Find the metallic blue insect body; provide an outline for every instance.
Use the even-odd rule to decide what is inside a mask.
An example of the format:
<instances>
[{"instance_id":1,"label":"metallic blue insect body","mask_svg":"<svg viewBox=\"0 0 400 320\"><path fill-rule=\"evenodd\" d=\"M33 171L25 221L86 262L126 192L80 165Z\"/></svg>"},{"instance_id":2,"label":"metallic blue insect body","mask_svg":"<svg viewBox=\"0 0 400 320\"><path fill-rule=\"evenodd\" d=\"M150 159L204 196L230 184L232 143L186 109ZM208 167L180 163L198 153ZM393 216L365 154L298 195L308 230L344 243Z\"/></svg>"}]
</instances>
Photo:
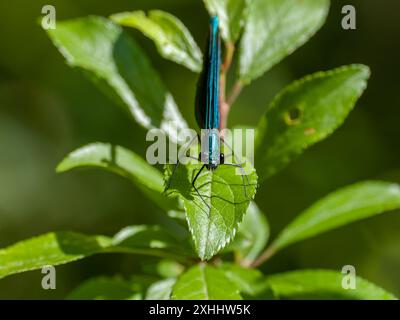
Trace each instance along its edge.
<instances>
[{"instance_id":1,"label":"metallic blue insect body","mask_svg":"<svg viewBox=\"0 0 400 320\"><path fill-rule=\"evenodd\" d=\"M210 27L210 31L205 54L202 73L199 80L197 90L195 111L197 123L202 130L201 142L202 150L200 157L201 161L206 164L207 169L215 169L221 161L220 146L220 141L218 129L220 120L219 107L219 86L220 76L221 54L221 48L219 32L219 21L217 16L211 17Z\"/></svg>"},{"instance_id":2,"label":"metallic blue insect body","mask_svg":"<svg viewBox=\"0 0 400 320\"><path fill-rule=\"evenodd\" d=\"M211 17L210 29L203 65L203 69L199 79L196 95L195 112L197 122L201 130L201 151L198 160L202 162L203 166L196 174L192 182L192 186L198 195L206 205L210 208L196 187L195 183L201 173L205 168L208 170L215 170L218 166L223 164L239 168L243 173L242 177L245 195L247 196L246 186L243 176L247 177L244 172L243 167L239 164L233 164L225 163L224 159L224 155L221 151L220 146L220 142L221 138L219 132L220 117L219 106L219 89L221 56L221 43L219 29L219 20L217 16ZM179 160L172 173L167 190L169 188L172 178L179 164Z\"/></svg>"}]
</instances>

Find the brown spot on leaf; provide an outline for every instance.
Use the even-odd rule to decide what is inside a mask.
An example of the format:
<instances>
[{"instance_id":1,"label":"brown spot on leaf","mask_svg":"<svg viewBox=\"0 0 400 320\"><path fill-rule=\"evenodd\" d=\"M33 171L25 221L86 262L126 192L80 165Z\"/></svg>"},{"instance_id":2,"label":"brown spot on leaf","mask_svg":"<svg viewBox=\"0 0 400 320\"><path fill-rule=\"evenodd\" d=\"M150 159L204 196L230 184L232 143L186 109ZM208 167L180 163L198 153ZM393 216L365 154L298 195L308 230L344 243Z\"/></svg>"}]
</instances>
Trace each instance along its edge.
<instances>
[{"instance_id":1,"label":"brown spot on leaf","mask_svg":"<svg viewBox=\"0 0 400 320\"><path fill-rule=\"evenodd\" d=\"M314 128L307 128L304 130L304 134L308 136L311 135L312 135L316 133L316 129Z\"/></svg>"}]
</instances>

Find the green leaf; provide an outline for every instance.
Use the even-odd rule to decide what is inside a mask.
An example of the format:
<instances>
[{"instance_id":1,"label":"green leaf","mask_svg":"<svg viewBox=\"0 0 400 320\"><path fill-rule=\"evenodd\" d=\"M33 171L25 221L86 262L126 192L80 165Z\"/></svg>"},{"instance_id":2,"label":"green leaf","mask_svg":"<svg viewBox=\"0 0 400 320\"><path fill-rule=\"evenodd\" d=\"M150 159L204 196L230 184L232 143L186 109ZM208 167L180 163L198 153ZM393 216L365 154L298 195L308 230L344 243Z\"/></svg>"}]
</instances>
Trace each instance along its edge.
<instances>
[{"instance_id":1,"label":"green leaf","mask_svg":"<svg viewBox=\"0 0 400 320\"><path fill-rule=\"evenodd\" d=\"M47 31L53 42L65 58L70 66L79 68L89 75L92 80L118 103L126 108L136 121L146 129L160 128L166 132L173 141L177 141L175 128L182 129L188 127L180 114L172 97L167 91L156 71L152 67L146 55L138 45L124 33L121 27L102 17L91 16L89 17L59 22L56 29Z\"/></svg>"},{"instance_id":2,"label":"green leaf","mask_svg":"<svg viewBox=\"0 0 400 320\"><path fill-rule=\"evenodd\" d=\"M172 278L168 278L170 279L166 279L158 281L154 283L148 288L145 299L148 300L169 300L171 296L172 290L173 287L176 282L176 279Z\"/></svg>"},{"instance_id":3,"label":"green leaf","mask_svg":"<svg viewBox=\"0 0 400 320\"><path fill-rule=\"evenodd\" d=\"M79 168L91 168L89 167L104 169L120 175L127 178L145 194L162 208L169 210L178 208L178 204L170 199L168 199L163 195L164 183L162 174L158 170L151 166L139 156L133 152L120 146L102 143L93 143L78 149L69 154L57 167L57 172L63 172Z\"/></svg>"},{"instance_id":4,"label":"green leaf","mask_svg":"<svg viewBox=\"0 0 400 320\"><path fill-rule=\"evenodd\" d=\"M359 277L356 278L356 289L344 289L342 286L343 279L346 275L334 271L322 270L307 270L303 271L296 271L273 275L266 279L275 294L278 298L291 299L340 299L363 300L388 300L397 299L394 295L375 285Z\"/></svg>"},{"instance_id":5,"label":"green leaf","mask_svg":"<svg viewBox=\"0 0 400 320\"><path fill-rule=\"evenodd\" d=\"M0 249L0 278L13 274L38 269L48 265L57 265L70 262L75 261L102 251L110 247L112 243L111 239L107 237L97 236L87 236L71 232L57 232L55 233L50 233L34 238L20 242L4 249Z\"/></svg>"},{"instance_id":6,"label":"green leaf","mask_svg":"<svg viewBox=\"0 0 400 320\"><path fill-rule=\"evenodd\" d=\"M285 89L276 97L259 123L257 130L255 157L255 163L259 177L262 181L277 172L308 147L322 140L328 136L343 123L345 119L366 87L367 80L370 74L368 67L361 65L351 65L329 71L313 74L293 83Z\"/></svg>"},{"instance_id":7,"label":"green leaf","mask_svg":"<svg viewBox=\"0 0 400 320\"><path fill-rule=\"evenodd\" d=\"M132 226L122 230L112 238L103 236L89 236L72 232L54 232L46 234L20 242L0 250L0 278L10 275L27 271L39 269L47 265L58 265L82 259L97 253L126 253L152 255L156 256L174 258L180 260L191 254L186 247L182 247L181 242L182 239L176 239L158 226Z\"/></svg>"},{"instance_id":8,"label":"green leaf","mask_svg":"<svg viewBox=\"0 0 400 320\"><path fill-rule=\"evenodd\" d=\"M71 292L67 297L68 300L141 300L141 293L137 291L134 285L128 281L124 280L119 277L111 278L103 277L96 278L90 279L86 281Z\"/></svg>"},{"instance_id":9,"label":"green leaf","mask_svg":"<svg viewBox=\"0 0 400 320\"><path fill-rule=\"evenodd\" d=\"M237 288L240 292L248 295L253 296L259 293L259 286L261 285L265 287L263 274L259 270L255 269L250 269L241 267L237 265L229 263L225 263L219 268L224 271L225 275Z\"/></svg>"},{"instance_id":10,"label":"green leaf","mask_svg":"<svg viewBox=\"0 0 400 320\"><path fill-rule=\"evenodd\" d=\"M173 288L172 297L173 300L241 300L238 290L234 284L228 280L223 271L204 264L200 264L191 268L179 278L177 282Z\"/></svg>"},{"instance_id":11,"label":"green leaf","mask_svg":"<svg viewBox=\"0 0 400 320\"><path fill-rule=\"evenodd\" d=\"M245 10L249 0L203 0L210 15L218 15L220 22L221 35L224 40L228 43L235 43L238 39L241 33L244 23L244 16Z\"/></svg>"},{"instance_id":12,"label":"green leaf","mask_svg":"<svg viewBox=\"0 0 400 320\"><path fill-rule=\"evenodd\" d=\"M255 170L248 165L246 169L249 175L242 177L240 169L231 166L221 165L214 171L204 169L195 184L199 194L195 190L192 186L192 181L202 166L202 164L179 165L173 177L171 178L173 167L168 165L165 173L169 186L167 193L170 196L178 196L182 199L186 212L186 216L198 256L203 260L209 259L228 244L234 236L237 228L249 206L250 201L254 196L256 191L257 177Z\"/></svg>"},{"instance_id":13,"label":"green leaf","mask_svg":"<svg viewBox=\"0 0 400 320\"><path fill-rule=\"evenodd\" d=\"M251 202L246 214L244 217L242 222L239 227L238 233L231 245L234 246L237 257L241 264L248 266L255 260L267 244L270 233L269 225L265 215L257 206L254 202Z\"/></svg>"},{"instance_id":14,"label":"green leaf","mask_svg":"<svg viewBox=\"0 0 400 320\"><path fill-rule=\"evenodd\" d=\"M113 21L121 25L136 28L149 38L154 41L160 54L165 58L185 66L195 72L200 72L202 68L202 54L189 31L179 19L168 13L157 10L153 10L148 13L148 17L143 11L126 12L115 14L110 17Z\"/></svg>"},{"instance_id":15,"label":"green leaf","mask_svg":"<svg viewBox=\"0 0 400 320\"><path fill-rule=\"evenodd\" d=\"M192 255L191 249L186 242L186 238L182 238L175 234L174 235L159 226L135 225L137 226L130 226L123 229L113 237L113 245L112 250L118 252L122 252L127 249L128 253L132 251L133 254L135 250L139 253L154 255L162 257L168 257L180 260L185 256Z\"/></svg>"},{"instance_id":16,"label":"green leaf","mask_svg":"<svg viewBox=\"0 0 400 320\"><path fill-rule=\"evenodd\" d=\"M303 0L295 4L292 0L252 0L249 5L243 36L240 49L239 76L242 82L249 83L253 80L259 77L284 58L289 55L302 45L317 32L324 23L328 13L330 0Z\"/></svg>"},{"instance_id":17,"label":"green leaf","mask_svg":"<svg viewBox=\"0 0 400 320\"><path fill-rule=\"evenodd\" d=\"M185 267L181 264L177 262L178 261L164 259L160 261L155 265L157 274L163 278L176 278L184 271Z\"/></svg>"},{"instance_id":18,"label":"green leaf","mask_svg":"<svg viewBox=\"0 0 400 320\"><path fill-rule=\"evenodd\" d=\"M278 250L291 244L347 224L392 210L400 208L400 186L396 184L376 181L360 183L347 187L335 192L320 200L302 213L280 233L272 245L274 250Z\"/></svg>"}]
</instances>

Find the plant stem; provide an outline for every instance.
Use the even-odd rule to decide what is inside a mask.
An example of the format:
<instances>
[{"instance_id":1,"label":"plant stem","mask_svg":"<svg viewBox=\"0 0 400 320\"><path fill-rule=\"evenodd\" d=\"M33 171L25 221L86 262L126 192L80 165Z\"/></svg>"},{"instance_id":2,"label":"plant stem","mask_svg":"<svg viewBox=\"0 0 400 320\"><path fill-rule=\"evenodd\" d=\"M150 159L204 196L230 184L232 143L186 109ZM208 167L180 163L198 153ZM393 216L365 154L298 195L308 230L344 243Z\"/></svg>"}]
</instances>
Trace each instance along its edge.
<instances>
[{"instance_id":1,"label":"plant stem","mask_svg":"<svg viewBox=\"0 0 400 320\"><path fill-rule=\"evenodd\" d=\"M275 247L271 245L251 264L250 265L251 268L256 268L271 258L276 252L276 251Z\"/></svg>"},{"instance_id":2,"label":"plant stem","mask_svg":"<svg viewBox=\"0 0 400 320\"><path fill-rule=\"evenodd\" d=\"M244 84L239 80L237 80L232 89L227 100L227 104L230 106L234 103L240 94L244 87Z\"/></svg>"},{"instance_id":3,"label":"plant stem","mask_svg":"<svg viewBox=\"0 0 400 320\"><path fill-rule=\"evenodd\" d=\"M231 66L235 50L235 47L233 43L226 43L226 52L224 61L221 66L220 81L220 98L219 96L220 102L220 130L225 129L227 125L227 120L230 108L230 105L226 101L226 89L227 75Z\"/></svg>"},{"instance_id":4,"label":"plant stem","mask_svg":"<svg viewBox=\"0 0 400 320\"><path fill-rule=\"evenodd\" d=\"M222 71L226 74L229 70L232 63L233 58L235 50L235 46L232 42L226 44L226 53L224 62L222 66L221 67Z\"/></svg>"},{"instance_id":5,"label":"plant stem","mask_svg":"<svg viewBox=\"0 0 400 320\"><path fill-rule=\"evenodd\" d=\"M227 125L227 121L231 106L232 106L240 94L244 86L244 84L239 80L237 80L232 89L227 99L226 93L227 79L227 75L231 67L235 51L235 47L234 43L226 43L226 50L224 62L221 66L220 81L220 93L219 97L220 103L220 130L226 129Z\"/></svg>"}]
</instances>

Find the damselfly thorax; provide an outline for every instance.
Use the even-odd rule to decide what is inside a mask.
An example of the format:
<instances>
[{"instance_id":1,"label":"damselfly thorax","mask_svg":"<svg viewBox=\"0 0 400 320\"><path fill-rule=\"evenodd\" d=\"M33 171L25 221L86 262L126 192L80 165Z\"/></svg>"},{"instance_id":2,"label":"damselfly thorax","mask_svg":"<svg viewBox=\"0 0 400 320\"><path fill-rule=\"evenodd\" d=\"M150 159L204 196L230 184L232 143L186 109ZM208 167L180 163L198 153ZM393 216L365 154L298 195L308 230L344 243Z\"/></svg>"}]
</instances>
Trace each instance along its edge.
<instances>
[{"instance_id":1,"label":"damselfly thorax","mask_svg":"<svg viewBox=\"0 0 400 320\"><path fill-rule=\"evenodd\" d=\"M221 151L221 141L220 134L218 129L206 129L201 131L201 151L199 155L199 159L205 166L209 170L215 170L220 164L224 164L224 155Z\"/></svg>"}]
</instances>

